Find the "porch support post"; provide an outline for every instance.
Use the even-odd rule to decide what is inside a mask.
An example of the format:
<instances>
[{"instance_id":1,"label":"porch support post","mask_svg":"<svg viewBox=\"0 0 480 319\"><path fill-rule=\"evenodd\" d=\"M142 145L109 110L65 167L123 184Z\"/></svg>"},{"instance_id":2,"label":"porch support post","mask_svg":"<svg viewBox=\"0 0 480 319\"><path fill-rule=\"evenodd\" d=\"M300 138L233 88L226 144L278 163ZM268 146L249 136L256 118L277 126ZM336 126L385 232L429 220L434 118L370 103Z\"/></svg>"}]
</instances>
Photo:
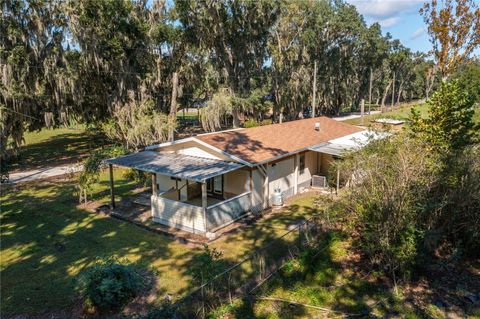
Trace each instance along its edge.
<instances>
[{"instance_id":1,"label":"porch support post","mask_svg":"<svg viewBox=\"0 0 480 319\"><path fill-rule=\"evenodd\" d=\"M299 162L299 154L297 153L294 158L294 194L297 194L298 192L298 180Z\"/></svg>"},{"instance_id":2,"label":"porch support post","mask_svg":"<svg viewBox=\"0 0 480 319\"><path fill-rule=\"evenodd\" d=\"M253 204L254 200L253 193L253 172L252 168L250 168L249 173L249 181L250 199L250 209L253 209Z\"/></svg>"},{"instance_id":3,"label":"porch support post","mask_svg":"<svg viewBox=\"0 0 480 319\"><path fill-rule=\"evenodd\" d=\"M152 179L152 191L153 195L155 195L156 196L158 192L157 183L156 173L152 173L151 175Z\"/></svg>"},{"instance_id":4,"label":"porch support post","mask_svg":"<svg viewBox=\"0 0 480 319\"><path fill-rule=\"evenodd\" d=\"M207 232L207 218L206 214L207 208L207 191L206 182L204 181L203 180L201 184L202 198L202 208L204 223L205 232Z\"/></svg>"},{"instance_id":5,"label":"porch support post","mask_svg":"<svg viewBox=\"0 0 480 319\"><path fill-rule=\"evenodd\" d=\"M265 173L264 187L264 191L266 194L266 208L270 207L270 198L269 183L268 166L268 162L265 166Z\"/></svg>"},{"instance_id":6,"label":"porch support post","mask_svg":"<svg viewBox=\"0 0 480 319\"><path fill-rule=\"evenodd\" d=\"M109 164L110 185L110 190L111 200L110 207L112 210L115 209L115 202L114 185L113 167L113 165L111 164Z\"/></svg>"}]
</instances>

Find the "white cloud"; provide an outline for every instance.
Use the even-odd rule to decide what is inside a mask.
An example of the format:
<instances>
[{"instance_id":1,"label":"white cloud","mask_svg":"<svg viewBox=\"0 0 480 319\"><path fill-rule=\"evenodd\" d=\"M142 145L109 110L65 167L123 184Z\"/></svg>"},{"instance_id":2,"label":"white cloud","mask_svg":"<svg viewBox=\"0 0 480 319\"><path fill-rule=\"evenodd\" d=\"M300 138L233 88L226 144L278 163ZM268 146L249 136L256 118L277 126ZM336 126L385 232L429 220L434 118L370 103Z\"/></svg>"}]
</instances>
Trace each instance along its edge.
<instances>
[{"instance_id":1,"label":"white cloud","mask_svg":"<svg viewBox=\"0 0 480 319\"><path fill-rule=\"evenodd\" d=\"M373 18L379 20L384 20L392 17L397 15L401 13L413 12L419 9L424 0L348 0L349 3L356 6L359 12L365 16Z\"/></svg>"},{"instance_id":2,"label":"white cloud","mask_svg":"<svg viewBox=\"0 0 480 319\"><path fill-rule=\"evenodd\" d=\"M379 20L378 19L378 23L383 27L381 28L387 28L392 26L398 23L401 19L398 17L390 17L385 19Z\"/></svg>"},{"instance_id":3,"label":"white cloud","mask_svg":"<svg viewBox=\"0 0 480 319\"><path fill-rule=\"evenodd\" d=\"M410 38L410 40L414 40L418 38L423 35L426 31L425 27L421 27L419 28L414 32L412 34Z\"/></svg>"}]
</instances>

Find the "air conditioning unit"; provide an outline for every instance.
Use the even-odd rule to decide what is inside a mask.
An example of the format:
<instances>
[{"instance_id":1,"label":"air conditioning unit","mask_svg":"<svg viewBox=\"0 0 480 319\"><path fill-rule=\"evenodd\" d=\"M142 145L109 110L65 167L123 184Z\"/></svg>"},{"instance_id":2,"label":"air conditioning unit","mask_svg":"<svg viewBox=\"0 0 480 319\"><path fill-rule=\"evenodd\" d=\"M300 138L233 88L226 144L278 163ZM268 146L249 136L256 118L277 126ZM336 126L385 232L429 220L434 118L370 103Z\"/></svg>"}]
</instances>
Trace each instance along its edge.
<instances>
[{"instance_id":1,"label":"air conditioning unit","mask_svg":"<svg viewBox=\"0 0 480 319\"><path fill-rule=\"evenodd\" d=\"M312 187L319 188L326 188L327 186L327 181L326 176L314 175L312 177Z\"/></svg>"}]
</instances>

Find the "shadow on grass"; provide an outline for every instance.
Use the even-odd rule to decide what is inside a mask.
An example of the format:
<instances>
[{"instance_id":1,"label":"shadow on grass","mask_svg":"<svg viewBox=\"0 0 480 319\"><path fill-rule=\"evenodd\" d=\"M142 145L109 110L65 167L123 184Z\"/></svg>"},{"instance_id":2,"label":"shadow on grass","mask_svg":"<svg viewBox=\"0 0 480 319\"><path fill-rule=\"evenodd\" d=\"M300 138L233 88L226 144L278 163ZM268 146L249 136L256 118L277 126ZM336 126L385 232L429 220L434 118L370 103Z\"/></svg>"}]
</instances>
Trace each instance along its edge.
<instances>
[{"instance_id":1,"label":"shadow on grass","mask_svg":"<svg viewBox=\"0 0 480 319\"><path fill-rule=\"evenodd\" d=\"M43 313L55 313L64 312L71 315L78 301L74 290L77 274L93 264L97 258L113 256L133 262L141 267L155 270L159 279L157 294L160 296L175 290L175 286L181 287L182 283L176 270L184 264L184 259L194 252L164 236L147 232L127 223L89 213L76 208L77 200L74 196L75 186L70 182L54 182L30 183L14 186L2 187L1 228L2 239L1 252L2 257L1 270L1 313L3 317L25 314L29 317ZM129 185L125 184L117 190L128 192Z\"/></svg>"},{"instance_id":2,"label":"shadow on grass","mask_svg":"<svg viewBox=\"0 0 480 319\"><path fill-rule=\"evenodd\" d=\"M99 133L94 133L83 131L73 131L71 132L58 134L50 137L42 142L32 143L21 147L18 159L12 161L11 170L28 169L35 169L47 166L53 166L78 162L85 156L97 149L108 144L107 138ZM42 135L42 132L37 133Z\"/></svg>"}]
</instances>

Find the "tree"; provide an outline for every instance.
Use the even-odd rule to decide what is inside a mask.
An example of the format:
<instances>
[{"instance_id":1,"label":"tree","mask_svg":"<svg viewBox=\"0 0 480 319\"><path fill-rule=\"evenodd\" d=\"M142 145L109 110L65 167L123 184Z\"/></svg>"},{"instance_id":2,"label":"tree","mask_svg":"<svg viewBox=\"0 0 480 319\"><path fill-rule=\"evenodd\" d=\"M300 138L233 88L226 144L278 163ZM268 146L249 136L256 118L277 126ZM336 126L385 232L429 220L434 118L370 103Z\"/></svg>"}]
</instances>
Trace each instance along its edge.
<instances>
[{"instance_id":1,"label":"tree","mask_svg":"<svg viewBox=\"0 0 480 319\"><path fill-rule=\"evenodd\" d=\"M461 89L467 91L470 96L474 101L477 105L480 104L480 60L478 59L465 64L461 65L453 75L452 73L452 78L456 79Z\"/></svg>"},{"instance_id":2,"label":"tree","mask_svg":"<svg viewBox=\"0 0 480 319\"><path fill-rule=\"evenodd\" d=\"M0 66L2 77L0 84L0 106L2 110L0 141L1 156L4 161L7 156L7 149L13 149L13 153L23 141L23 133L27 130L33 130L45 126L44 117L58 119L68 104L74 84L71 77L71 72L68 68L68 62L63 44L65 40L66 17L63 3L51 0L29 1L12 0L2 2L2 12L0 23L0 31L2 35L0 39ZM8 140L12 141L7 145Z\"/></svg>"},{"instance_id":3,"label":"tree","mask_svg":"<svg viewBox=\"0 0 480 319\"><path fill-rule=\"evenodd\" d=\"M427 2L420 11L428 28L428 32L430 36L433 47L434 56L442 78L445 79L456 70L458 66L467 60L474 51L480 44L480 10L475 0L441 0L442 5L439 5L439 0L431 0L431 2Z\"/></svg>"},{"instance_id":4,"label":"tree","mask_svg":"<svg viewBox=\"0 0 480 319\"><path fill-rule=\"evenodd\" d=\"M103 129L107 136L113 140L123 143L127 149L132 149L136 151L144 147L157 142L167 141L168 133L176 126L176 121L169 121L167 115L157 110L156 110L154 101L146 96L145 100L138 101L134 99L134 93L130 92L131 99L119 107L118 106L113 114L112 119L103 125Z\"/></svg>"},{"instance_id":5,"label":"tree","mask_svg":"<svg viewBox=\"0 0 480 319\"><path fill-rule=\"evenodd\" d=\"M251 79L257 77L266 60L266 44L270 28L277 16L277 2L272 0L250 1L235 1L231 0L207 2L190 0L177 2L175 10L187 35L196 46L208 50L209 54L222 78L224 83L235 96L245 97L252 88ZM238 127L242 115L240 110L233 108L233 125Z\"/></svg>"},{"instance_id":6,"label":"tree","mask_svg":"<svg viewBox=\"0 0 480 319\"><path fill-rule=\"evenodd\" d=\"M222 127L222 122L227 116L232 115L233 104L232 103L232 97L230 92L228 89L224 89L213 95L212 99L208 101L207 106L203 108L200 112L200 121L202 125L204 130L208 132L212 132L218 130Z\"/></svg>"},{"instance_id":7,"label":"tree","mask_svg":"<svg viewBox=\"0 0 480 319\"><path fill-rule=\"evenodd\" d=\"M438 91L433 94L430 100L427 101L428 109L428 117L422 118L417 110L412 109L412 122L411 127L414 135L419 136L427 142L432 149L442 152L456 152L461 151L464 147L473 143L478 136L477 128L473 120L474 109L473 108L473 100L466 91L461 90L457 81L454 80L450 82L443 82Z\"/></svg>"}]
</instances>

